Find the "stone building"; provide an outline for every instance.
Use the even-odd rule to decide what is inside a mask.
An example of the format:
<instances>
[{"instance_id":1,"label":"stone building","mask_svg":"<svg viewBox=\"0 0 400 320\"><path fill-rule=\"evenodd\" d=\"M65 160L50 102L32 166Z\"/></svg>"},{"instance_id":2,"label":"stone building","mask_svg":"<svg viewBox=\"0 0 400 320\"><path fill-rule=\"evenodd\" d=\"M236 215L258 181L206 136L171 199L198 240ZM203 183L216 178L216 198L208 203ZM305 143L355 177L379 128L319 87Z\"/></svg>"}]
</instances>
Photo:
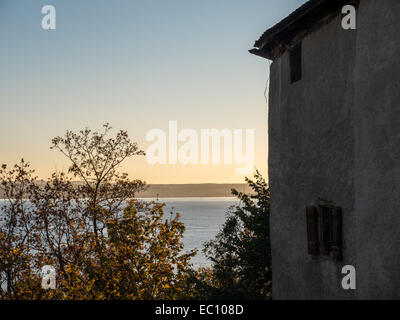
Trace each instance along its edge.
<instances>
[{"instance_id":1,"label":"stone building","mask_svg":"<svg viewBox=\"0 0 400 320\"><path fill-rule=\"evenodd\" d=\"M262 35L250 52L273 61L270 72L269 111L269 176L271 195L271 232L273 267L273 294L275 299L396 299L400 297L400 0L363 0L353 1L311 0ZM356 290L344 290L342 268L347 265L354 266L356 271ZM356 10L356 29L343 29L343 7L350 3Z\"/></svg>"}]
</instances>

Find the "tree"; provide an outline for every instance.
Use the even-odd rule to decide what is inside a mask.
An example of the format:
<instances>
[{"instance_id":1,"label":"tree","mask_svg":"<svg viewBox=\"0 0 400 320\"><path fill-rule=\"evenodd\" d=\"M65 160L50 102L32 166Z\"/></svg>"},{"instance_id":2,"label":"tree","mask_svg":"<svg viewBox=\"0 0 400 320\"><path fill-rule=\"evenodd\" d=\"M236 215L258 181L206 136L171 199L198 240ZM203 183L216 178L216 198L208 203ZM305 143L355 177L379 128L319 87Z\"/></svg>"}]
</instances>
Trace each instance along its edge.
<instances>
[{"instance_id":1,"label":"tree","mask_svg":"<svg viewBox=\"0 0 400 320\"><path fill-rule=\"evenodd\" d=\"M272 278L270 241L269 230L270 200L269 189L261 174L257 171L255 175L255 181L246 178L246 181L254 191L255 195L251 196L232 189L232 194L238 197L241 201L239 205L230 209L227 213L227 219L215 239L206 243L203 251L213 264L210 270L202 271L197 277L197 286L201 295L206 298L217 299L271 299L271 284ZM205 271L207 276L203 276Z\"/></svg>"},{"instance_id":2,"label":"tree","mask_svg":"<svg viewBox=\"0 0 400 320\"><path fill-rule=\"evenodd\" d=\"M103 271L106 275L106 290L102 290L103 294L113 297L115 292L119 298L128 299L176 299L185 294L184 289L186 285L188 265L193 253L180 254L183 248L181 241L185 227L178 219L178 215L171 219L163 220L163 204L132 201L125 209L122 218L114 218L107 221L110 249L99 267L102 271L102 265L115 267ZM118 270L117 275L114 270Z\"/></svg>"},{"instance_id":3,"label":"tree","mask_svg":"<svg viewBox=\"0 0 400 320\"><path fill-rule=\"evenodd\" d=\"M87 200L87 214L92 220L93 231L98 242L99 233L104 230L104 214L113 214L121 210L121 206L126 200L134 197L136 192L142 189L144 185L143 181L135 180L129 180L127 173L121 174L116 170L122 162L129 157L140 155L145 155L143 151L138 149L137 144L131 142L126 131L119 131L115 138L106 138L111 128L109 124L105 124L103 133L93 132L89 129L82 130L78 134L68 130L65 137L57 137L52 140L52 149L57 149L71 161L71 165L68 172L72 174L73 178L77 178L85 183L78 188L81 193Z\"/></svg>"},{"instance_id":4,"label":"tree","mask_svg":"<svg viewBox=\"0 0 400 320\"><path fill-rule=\"evenodd\" d=\"M29 201L25 198L29 190L35 190L36 186L32 183L34 179L32 175L33 171L29 169L29 163L22 161L10 170L6 170L6 166L2 165L0 172L0 186L3 190L5 201L0 208L0 297L5 298L29 298L32 293L28 288L40 284L39 279L31 270L33 258L33 254L30 249L33 245L32 230L32 213L29 206Z\"/></svg>"},{"instance_id":5,"label":"tree","mask_svg":"<svg viewBox=\"0 0 400 320\"><path fill-rule=\"evenodd\" d=\"M119 165L128 157L145 155L135 143L131 143L126 131L119 131L115 137L109 137L111 128L107 123L101 133L86 129L76 133L68 131L64 137L57 137L52 140L52 149L58 150L72 162L67 173L55 173L45 182L39 184L28 162L23 161L10 170L4 164L0 172L1 188L6 198L2 211L2 220L0 224L0 298L7 299L175 299L181 294L189 267L189 261L195 252L184 253L181 241L185 226L177 218L165 219L163 205L135 200L135 194L146 186L141 180L130 180L127 174L118 172ZM40 269L45 265L52 265L57 271L57 290L43 290L40 285L41 281Z\"/></svg>"}]
</instances>

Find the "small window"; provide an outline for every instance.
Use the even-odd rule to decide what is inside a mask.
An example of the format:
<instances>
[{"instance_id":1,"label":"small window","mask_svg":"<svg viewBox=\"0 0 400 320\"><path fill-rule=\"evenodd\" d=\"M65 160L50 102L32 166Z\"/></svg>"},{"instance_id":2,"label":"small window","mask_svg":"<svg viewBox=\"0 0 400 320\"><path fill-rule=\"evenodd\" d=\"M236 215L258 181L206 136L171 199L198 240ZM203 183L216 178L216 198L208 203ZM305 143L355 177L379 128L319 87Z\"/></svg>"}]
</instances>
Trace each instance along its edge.
<instances>
[{"instance_id":1,"label":"small window","mask_svg":"<svg viewBox=\"0 0 400 320\"><path fill-rule=\"evenodd\" d=\"M302 50L301 43L297 45L294 48L289 51L290 57L290 65L291 79L291 83L297 82L297 81L301 80L302 76Z\"/></svg>"},{"instance_id":2,"label":"small window","mask_svg":"<svg viewBox=\"0 0 400 320\"><path fill-rule=\"evenodd\" d=\"M332 257L334 261L342 261L343 257L342 251L343 249L342 242L343 244L342 223L342 208L326 204L326 205L311 206L306 208L307 227L308 253L315 258L319 255L330 256Z\"/></svg>"}]
</instances>

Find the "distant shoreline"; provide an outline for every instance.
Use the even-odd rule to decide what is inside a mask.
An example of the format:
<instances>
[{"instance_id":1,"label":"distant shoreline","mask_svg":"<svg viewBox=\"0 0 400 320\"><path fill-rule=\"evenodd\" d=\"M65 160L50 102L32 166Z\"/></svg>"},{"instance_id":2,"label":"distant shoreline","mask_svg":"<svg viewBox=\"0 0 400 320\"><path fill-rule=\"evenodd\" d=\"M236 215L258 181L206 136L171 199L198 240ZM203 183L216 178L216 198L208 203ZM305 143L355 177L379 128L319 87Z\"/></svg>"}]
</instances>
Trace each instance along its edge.
<instances>
[{"instance_id":1,"label":"distant shoreline","mask_svg":"<svg viewBox=\"0 0 400 320\"><path fill-rule=\"evenodd\" d=\"M246 184L214 184L210 183L208 184L150 184L146 190L138 193L136 197L141 198L208 198L233 197L231 190L235 189L240 192L252 193L251 188Z\"/></svg>"},{"instance_id":2,"label":"distant shoreline","mask_svg":"<svg viewBox=\"0 0 400 320\"><path fill-rule=\"evenodd\" d=\"M232 189L249 194L254 194L253 190L249 186L248 184L240 183L225 184L209 183L202 184L148 184L146 190L137 193L135 197L144 199L153 198L193 198L225 198L234 197L231 192ZM0 191L0 199L5 199L3 194Z\"/></svg>"}]
</instances>

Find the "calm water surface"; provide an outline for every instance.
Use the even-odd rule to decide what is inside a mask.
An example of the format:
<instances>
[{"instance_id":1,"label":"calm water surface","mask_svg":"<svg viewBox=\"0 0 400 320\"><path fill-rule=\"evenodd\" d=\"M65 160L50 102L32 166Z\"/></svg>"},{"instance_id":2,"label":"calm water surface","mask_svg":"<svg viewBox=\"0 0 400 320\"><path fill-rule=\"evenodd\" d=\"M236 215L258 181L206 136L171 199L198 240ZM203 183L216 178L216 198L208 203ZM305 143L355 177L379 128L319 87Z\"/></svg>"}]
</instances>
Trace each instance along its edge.
<instances>
[{"instance_id":1,"label":"calm water surface","mask_svg":"<svg viewBox=\"0 0 400 320\"><path fill-rule=\"evenodd\" d=\"M173 209L173 211L181 214L181 221L185 224L186 228L183 241L186 250L190 250L195 248L199 249L197 255L193 258L192 262L195 267L205 266L209 266L210 262L206 259L201 251L204 242L213 239L220 229L225 220L225 215L228 208L233 205L237 205L240 201L236 198L167 198L158 200L166 204L166 213Z\"/></svg>"},{"instance_id":2,"label":"calm water surface","mask_svg":"<svg viewBox=\"0 0 400 320\"><path fill-rule=\"evenodd\" d=\"M206 259L201 250L203 247L203 243L212 239L213 239L225 221L225 215L228 208L233 205L236 205L240 202L235 198L160 198L158 201L166 204L165 213L166 218L169 217L169 211L178 212L181 216L181 221L185 224L186 228L184 235L183 242L185 247L185 251L189 251L196 248L199 249L197 254L192 260L194 267L209 266L210 262ZM0 205L3 205L3 200L0 200ZM149 201L156 199L142 199Z\"/></svg>"}]
</instances>

